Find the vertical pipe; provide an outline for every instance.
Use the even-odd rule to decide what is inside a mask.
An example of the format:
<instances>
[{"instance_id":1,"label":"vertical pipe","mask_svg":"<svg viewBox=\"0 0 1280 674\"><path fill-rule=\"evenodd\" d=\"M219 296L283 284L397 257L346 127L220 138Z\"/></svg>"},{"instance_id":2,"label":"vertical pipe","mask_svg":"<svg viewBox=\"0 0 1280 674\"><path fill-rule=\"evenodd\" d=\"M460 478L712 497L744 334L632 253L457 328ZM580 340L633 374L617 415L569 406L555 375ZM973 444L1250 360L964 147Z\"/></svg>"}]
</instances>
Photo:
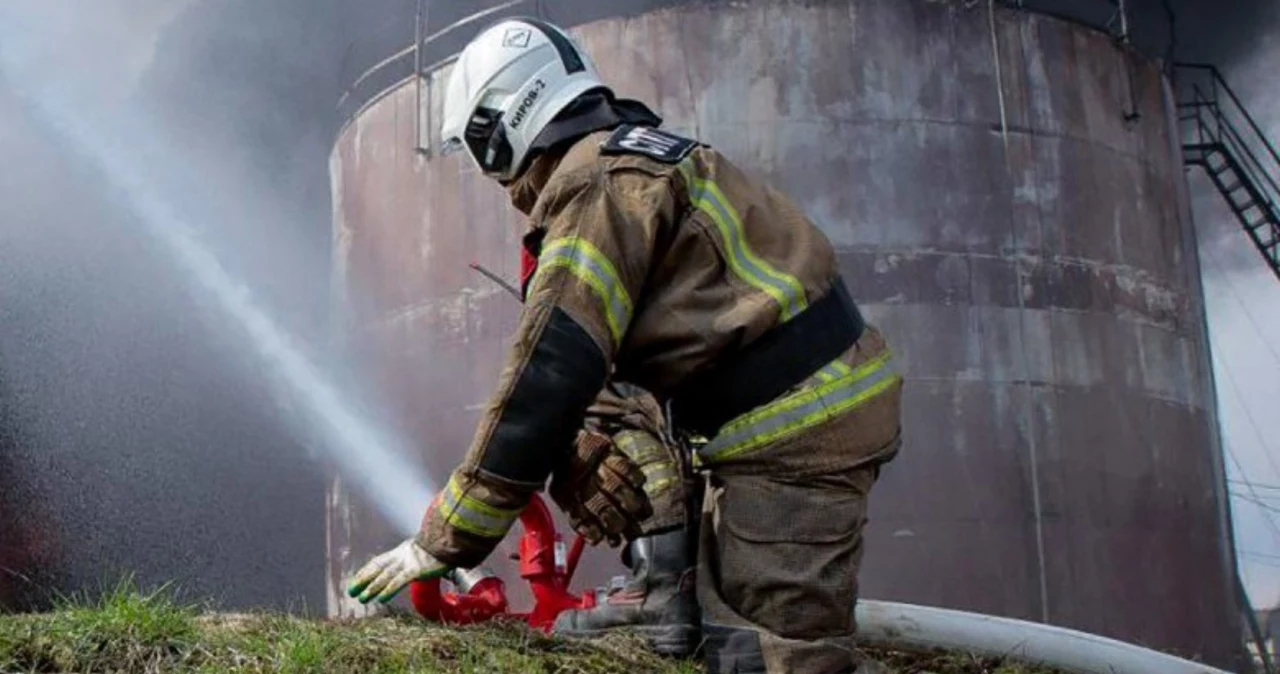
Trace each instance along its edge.
<instances>
[{"instance_id":1,"label":"vertical pipe","mask_svg":"<svg viewBox=\"0 0 1280 674\"><path fill-rule=\"evenodd\" d=\"M1175 66L1177 50L1176 14L1171 4L1171 0L1162 0L1162 5L1166 18L1169 34L1169 42L1165 52L1165 57L1164 69L1168 77L1175 77Z\"/></svg>"},{"instance_id":2,"label":"vertical pipe","mask_svg":"<svg viewBox=\"0 0 1280 674\"><path fill-rule=\"evenodd\" d=\"M1120 42L1127 44L1129 41L1129 26L1127 12L1127 0L1118 0L1119 8L1119 15L1121 26Z\"/></svg>"},{"instance_id":3,"label":"vertical pipe","mask_svg":"<svg viewBox=\"0 0 1280 674\"><path fill-rule=\"evenodd\" d=\"M999 107L1002 139L1004 146L1006 163L1008 160L1008 129L1003 84L1001 68L1002 68L994 6L994 0L988 0L989 27L991 36L993 59Z\"/></svg>"},{"instance_id":4,"label":"vertical pipe","mask_svg":"<svg viewBox=\"0 0 1280 674\"><path fill-rule=\"evenodd\" d=\"M423 40L424 0L417 0L415 13L414 52L415 113L415 151L422 152L430 148L424 148L422 140L423 92L422 79L422 44Z\"/></svg>"}]
</instances>

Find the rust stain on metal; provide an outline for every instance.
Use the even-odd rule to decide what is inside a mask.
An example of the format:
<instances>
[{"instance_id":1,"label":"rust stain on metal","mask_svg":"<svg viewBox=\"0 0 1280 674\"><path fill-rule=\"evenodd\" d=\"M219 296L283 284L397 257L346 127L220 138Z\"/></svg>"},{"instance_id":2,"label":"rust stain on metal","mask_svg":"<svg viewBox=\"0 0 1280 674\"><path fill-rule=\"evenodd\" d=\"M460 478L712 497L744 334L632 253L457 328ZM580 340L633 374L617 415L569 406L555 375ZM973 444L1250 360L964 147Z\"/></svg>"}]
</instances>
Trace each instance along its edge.
<instances>
[{"instance_id":1,"label":"rust stain on metal","mask_svg":"<svg viewBox=\"0 0 1280 674\"><path fill-rule=\"evenodd\" d=\"M969 6L965 3L849 0L818 3L701 3L591 23L573 30L621 94L651 103L674 129L697 135L799 199L837 247L842 269L871 319L883 327L906 363L907 445L875 493L862 588L868 596L1048 621L1228 664L1236 650L1235 599L1228 595L1212 453L1212 394L1200 363L1205 351L1197 288L1184 269L1195 254L1178 206L1182 173L1158 67L1083 26L1020 12ZM368 108L338 139L333 160L343 339L379 379L392 411L410 433L440 453L421 458L439 472L459 460L495 379L519 307L467 267L473 260L509 278L516 276L519 221L500 190L456 158L421 159L413 153L413 87L405 86ZM343 545L363 554L391 541L353 531ZM585 562L586 583L616 572L600 553ZM1131 75L1141 123L1127 124ZM992 60L992 32L1000 47L1000 100Z\"/></svg>"}]
</instances>

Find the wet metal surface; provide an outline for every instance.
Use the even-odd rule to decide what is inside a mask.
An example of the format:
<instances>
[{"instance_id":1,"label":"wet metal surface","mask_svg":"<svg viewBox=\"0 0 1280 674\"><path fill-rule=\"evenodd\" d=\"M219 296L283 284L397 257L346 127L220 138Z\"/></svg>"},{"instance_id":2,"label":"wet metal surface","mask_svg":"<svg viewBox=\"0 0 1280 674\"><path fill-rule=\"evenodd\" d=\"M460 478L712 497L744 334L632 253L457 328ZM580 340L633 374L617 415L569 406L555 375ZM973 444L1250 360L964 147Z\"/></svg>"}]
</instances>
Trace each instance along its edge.
<instances>
[{"instance_id":1,"label":"wet metal surface","mask_svg":"<svg viewBox=\"0 0 1280 674\"><path fill-rule=\"evenodd\" d=\"M696 135L769 178L800 201L837 246L843 271L869 317L884 329L906 367L906 446L874 492L862 589L866 596L1048 621L1227 664L1237 641L1235 602L1228 589L1221 497L1194 244L1183 219L1182 168L1172 134L1166 89L1154 64L1118 48L1106 35L1064 21L959 1L860 0L843 2L698 4L580 26L575 31L622 94L651 102L672 129ZM477 412L493 385L517 308L508 296L466 267L473 259L514 278L519 224L498 188L481 180L458 157L429 159L413 152L415 86L404 86L371 106L340 135L333 156L338 331L348 348L378 373L403 424L434 452L423 460L440 472L452 465L466 448ZM330 544L368 555L389 536L355 532ZM347 501L342 510L369 518L360 504ZM350 565L335 564L330 576L337 582Z\"/></svg>"}]
</instances>

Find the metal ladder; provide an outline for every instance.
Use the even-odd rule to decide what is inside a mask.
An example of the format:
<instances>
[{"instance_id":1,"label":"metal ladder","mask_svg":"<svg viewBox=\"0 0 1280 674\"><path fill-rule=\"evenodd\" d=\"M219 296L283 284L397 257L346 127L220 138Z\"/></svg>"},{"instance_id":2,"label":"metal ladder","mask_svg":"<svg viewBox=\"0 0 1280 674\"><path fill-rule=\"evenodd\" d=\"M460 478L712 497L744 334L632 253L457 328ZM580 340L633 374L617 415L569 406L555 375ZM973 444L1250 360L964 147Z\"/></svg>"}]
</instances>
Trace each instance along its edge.
<instances>
[{"instance_id":1,"label":"metal ladder","mask_svg":"<svg viewBox=\"0 0 1280 674\"><path fill-rule=\"evenodd\" d=\"M1280 155L1215 67L1201 64L1178 64L1176 68L1179 119L1182 129L1184 161L1189 165L1203 168L1275 275L1280 280L1280 188L1276 181L1280 173Z\"/></svg>"}]
</instances>

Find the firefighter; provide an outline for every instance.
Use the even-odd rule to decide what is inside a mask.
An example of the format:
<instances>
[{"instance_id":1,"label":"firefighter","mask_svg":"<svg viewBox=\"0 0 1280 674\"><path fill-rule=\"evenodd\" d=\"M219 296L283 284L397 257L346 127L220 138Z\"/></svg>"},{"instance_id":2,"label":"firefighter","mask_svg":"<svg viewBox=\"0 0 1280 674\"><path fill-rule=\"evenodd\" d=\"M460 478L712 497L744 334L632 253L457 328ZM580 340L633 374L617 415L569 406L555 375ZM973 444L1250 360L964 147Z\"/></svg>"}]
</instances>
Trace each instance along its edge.
<instances>
[{"instance_id":1,"label":"firefighter","mask_svg":"<svg viewBox=\"0 0 1280 674\"><path fill-rule=\"evenodd\" d=\"M349 592L363 601L391 599L409 581L479 564L491 553L533 494L566 465L574 465L597 435L582 425L607 380L637 384L666 406L668 424L682 437L705 436L693 460L708 474L698 530L696 582L701 642L710 672L846 672L856 667L854 610L868 495L883 464L898 454L902 384L882 333L864 321L841 278L831 243L788 197L753 178L707 145L660 128L662 119L638 102L619 99L602 81L588 58L563 31L537 19L500 21L481 32L458 56L445 93L442 136L447 149L465 151L481 172L504 185L514 206L530 218L523 244L538 263L525 281L527 300L506 365L465 458L425 515L420 532L358 571ZM634 537L636 525L618 518L652 513L619 500L601 525ZM609 442L590 452L585 471L608 465L618 449ZM583 482L594 487L625 482L615 476Z\"/></svg>"}]
</instances>

